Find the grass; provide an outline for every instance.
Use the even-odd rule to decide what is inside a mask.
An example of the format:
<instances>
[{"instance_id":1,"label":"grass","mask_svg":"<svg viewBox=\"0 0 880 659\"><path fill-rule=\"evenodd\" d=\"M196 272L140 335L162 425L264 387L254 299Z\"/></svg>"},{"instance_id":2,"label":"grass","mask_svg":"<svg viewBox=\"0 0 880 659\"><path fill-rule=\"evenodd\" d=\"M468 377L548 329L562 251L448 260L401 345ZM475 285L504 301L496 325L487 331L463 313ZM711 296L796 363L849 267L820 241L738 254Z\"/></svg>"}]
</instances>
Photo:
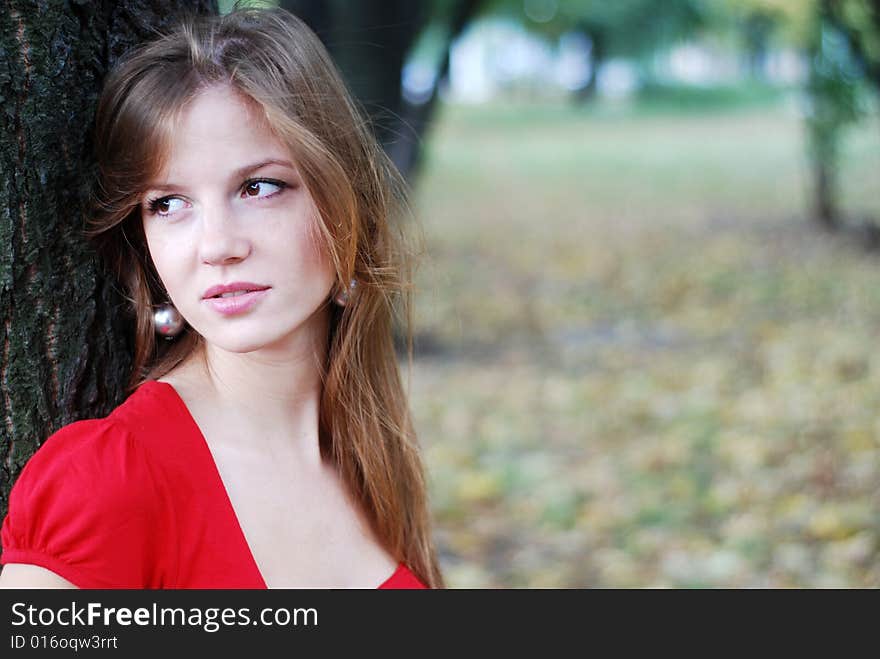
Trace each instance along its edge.
<instances>
[{"instance_id":1,"label":"grass","mask_svg":"<svg viewBox=\"0 0 880 659\"><path fill-rule=\"evenodd\" d=\"M785 101L719 106L678 115L657 107L584 109L568 106L444 107L427 145L426 167L416 192L431 255L419 272L417 326L425 351L414 364L411 401L427 460L438 545L450 585L504 587L678 586L880 586L880 400L880 359L874 356L880 324L880 261L851 241L818 232L807 220L809 184L797 107ZM848 215L880 217L880 127L876 118L851 131L844 146L842 200Z\"/></svg>"}]
</instances>

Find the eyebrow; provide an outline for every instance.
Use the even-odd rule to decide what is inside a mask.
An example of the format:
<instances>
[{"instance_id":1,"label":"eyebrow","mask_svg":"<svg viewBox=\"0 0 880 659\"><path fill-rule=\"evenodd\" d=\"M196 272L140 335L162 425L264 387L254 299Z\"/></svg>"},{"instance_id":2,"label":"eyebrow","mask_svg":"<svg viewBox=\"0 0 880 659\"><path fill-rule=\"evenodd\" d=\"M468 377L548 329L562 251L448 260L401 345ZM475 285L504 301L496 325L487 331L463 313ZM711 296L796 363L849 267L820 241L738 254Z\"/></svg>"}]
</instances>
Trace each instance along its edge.
<instances>
[{"instance_id":1,"label":"eyebrow","mask_svg":"<svg viewBox=\"0 0 880 659\"><path fill-rule=\"evenodd\" d=\"M260 162L244 166L234 171L231 176L232 179L239 179L253 172L273 164L283 166L294 169L292 163L286 160L278 159L269 159ZM150 183L146 188L151 190L178 191L184 189L184 186L179 185L172 183Z\"/></svg>"}]
</instances>

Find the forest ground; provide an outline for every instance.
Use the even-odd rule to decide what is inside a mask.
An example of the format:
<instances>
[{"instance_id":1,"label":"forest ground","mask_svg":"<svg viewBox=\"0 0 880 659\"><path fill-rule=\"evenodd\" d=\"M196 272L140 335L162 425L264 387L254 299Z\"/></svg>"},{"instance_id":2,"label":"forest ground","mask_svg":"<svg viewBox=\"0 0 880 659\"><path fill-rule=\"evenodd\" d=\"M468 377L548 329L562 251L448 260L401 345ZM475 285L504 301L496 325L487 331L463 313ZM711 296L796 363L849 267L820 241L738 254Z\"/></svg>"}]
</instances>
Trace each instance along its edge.
<instances>
[{"instance_id":1,"label":"forest ground","mask_svg":"<svg viewBox=\"0 0 880 659\"><path fill-rule=\"evenodd\" d=\"M417 276L416 355L411 375L411 403L425 455L439 556L450 587L551 587L880 586L880 353L880 252L868 252L853 238L822 233L808 219L809 178L801 119L793 99L689 108L600 106L594 109L522 103L444 107L429 138L415 202L428 253ZM875 117L848 132L843 157L843 207L850 218L880 217L880 121Z\"/></svg>"}]
</instances>

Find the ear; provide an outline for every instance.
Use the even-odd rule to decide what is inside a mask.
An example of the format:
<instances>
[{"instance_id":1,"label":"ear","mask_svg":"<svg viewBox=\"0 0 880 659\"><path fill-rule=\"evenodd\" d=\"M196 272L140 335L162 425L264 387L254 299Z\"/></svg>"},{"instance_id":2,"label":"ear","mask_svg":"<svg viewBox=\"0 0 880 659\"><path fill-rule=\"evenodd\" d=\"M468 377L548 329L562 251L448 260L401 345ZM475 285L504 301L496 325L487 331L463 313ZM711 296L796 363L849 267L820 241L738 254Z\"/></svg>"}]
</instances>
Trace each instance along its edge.
<instances>
[{"instance_id":1,"label":"ear","mask_svg":"<svg viewBox=\"0 0 880 659\"><path fill-rule=\"evenodd\" d=\"M338 305L343 307L347 305L353 297L357 284L356 280L353 278L347 288L341 288L334 298L334 302Z\"/></svg>"}]
</instances>

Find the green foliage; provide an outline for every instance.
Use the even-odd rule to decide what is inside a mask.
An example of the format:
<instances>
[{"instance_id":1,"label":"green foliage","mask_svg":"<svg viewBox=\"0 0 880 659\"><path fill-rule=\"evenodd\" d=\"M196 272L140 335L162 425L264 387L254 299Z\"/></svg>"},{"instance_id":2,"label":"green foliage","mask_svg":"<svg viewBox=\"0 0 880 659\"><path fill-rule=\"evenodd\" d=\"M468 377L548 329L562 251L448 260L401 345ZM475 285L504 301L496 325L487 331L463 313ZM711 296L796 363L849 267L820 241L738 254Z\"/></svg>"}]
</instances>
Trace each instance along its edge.
<instances>
[{"instance_id":1,"label":"green foliage","mask_svg":"<svg viewBox=\"0 0 880 659\"><path fill-rule=\"evenodd\" d=\"M219 14L226 14L232 11L236 7L278 7L278 0L218 0Z\"/></svg>"},{"instance_id":2,"label":"green foliage","mask_svg":"<svg viewBox=\"0 0 880 659\"><path fill-rule=\"evenodd\" d=\"M865 115L866 88L873 86L875 92L880 91L880 3L876 0L728 0L729 9L744 18L757 15L773 16L786 28L783 34L810 57L810 68L806 91L808 103L806 118L808 137L808 148L814 171L814 192L816 212L823 221L832 226L842 223L837 210L838 154L846 130Z\"/></svg>"},{"instance_id":3,"label":"green foliage","mask_svg":"<svg viewBox=\"0 0 880 659\"><path fill-rule=\"evenodd\" d=\"M763 16L768 17L775 21L779 27L779 35L789 43L798 47L805 47L809 41L816 9L816 0L724 0L722 4L723 12L737 21L744 21L755 16Z\"/></svg>"},{"instance_id":4,"label":"green foliage","mask_svg":"<svg viewBox=\"0 0 880 659\"><path fill-rule=\"evenodd\" d=\"M832 5L834 15L839 25L849 33L851 42L855 45L859 55L866 67L875 71L880 64L880 2L864 0L840 0ZM875 84L880 87L880 80L876 80Z\"/></svg>"},{"instance_id":5,"label":"green foliage","mask_svg":"<svg viewBox=\"0 0 880 659\"><path fill-rule=\"evenodd\" d=\"M820 20L817 29L816 45L811 49L812 59L807 89L810 103L807 120L810 137L810 149L813 158L834 168L837 158L838 143L845 128L858 120L863 114L861 98L862 87L861 80L862 74L855 61L848 43L841 31L829 22Z\"/></svg>"},{"instance_id":6,"label":"green foliage","mask_svg":"<svg viewBox=\"0 0 880 659\"><path fill-rule=\"evenodd\" d=\"M846 128L864 116L864 90L871 81L876 91L880 91L880 61L872 60L872 42L870 36L880 34L880 8L876 14L854 12L854 8L865 3L855 1L819 0L811 39L808 46L811 62L807 91L809 102L807 117L810 153L816 174L816 206L819 217L826 223L832 225L840 224L842 220L837 208L837 177L839 144Z\"/></svg>"},{"instance_id":7,"label":"green foliage","mask_svg":"<svg viewBox=\"0 0 880 659\"><path fill-rule=\"evenodd\" d=\"M661 8L655 0L617 0L610 2L603 0L560 0L557 11L552 20L539 24L531 22L533 28L557 34L572 29L584 31L593 38L598 38L602 40L609 55L640 56L653 51L658 47L693 32L702 26L706 16L705 3L700 0L665 0Z\"/></svg>"},{"instance_id":8,"label":"green foliage","mask_svg":"<svg viewBox=\"0 0 880 659\"><path fill-rule=\"evenodd\" d=\"M734 85L721 85L708 87L689 85L663 84L654 82L648 82L639 88L637 108L641 111L664 111L672 113L694 112L699 113L709 110L731 110L744 107L765 106L778 103L787 91L776 86L754 83Z\"/></svg>"}]
</instances>

